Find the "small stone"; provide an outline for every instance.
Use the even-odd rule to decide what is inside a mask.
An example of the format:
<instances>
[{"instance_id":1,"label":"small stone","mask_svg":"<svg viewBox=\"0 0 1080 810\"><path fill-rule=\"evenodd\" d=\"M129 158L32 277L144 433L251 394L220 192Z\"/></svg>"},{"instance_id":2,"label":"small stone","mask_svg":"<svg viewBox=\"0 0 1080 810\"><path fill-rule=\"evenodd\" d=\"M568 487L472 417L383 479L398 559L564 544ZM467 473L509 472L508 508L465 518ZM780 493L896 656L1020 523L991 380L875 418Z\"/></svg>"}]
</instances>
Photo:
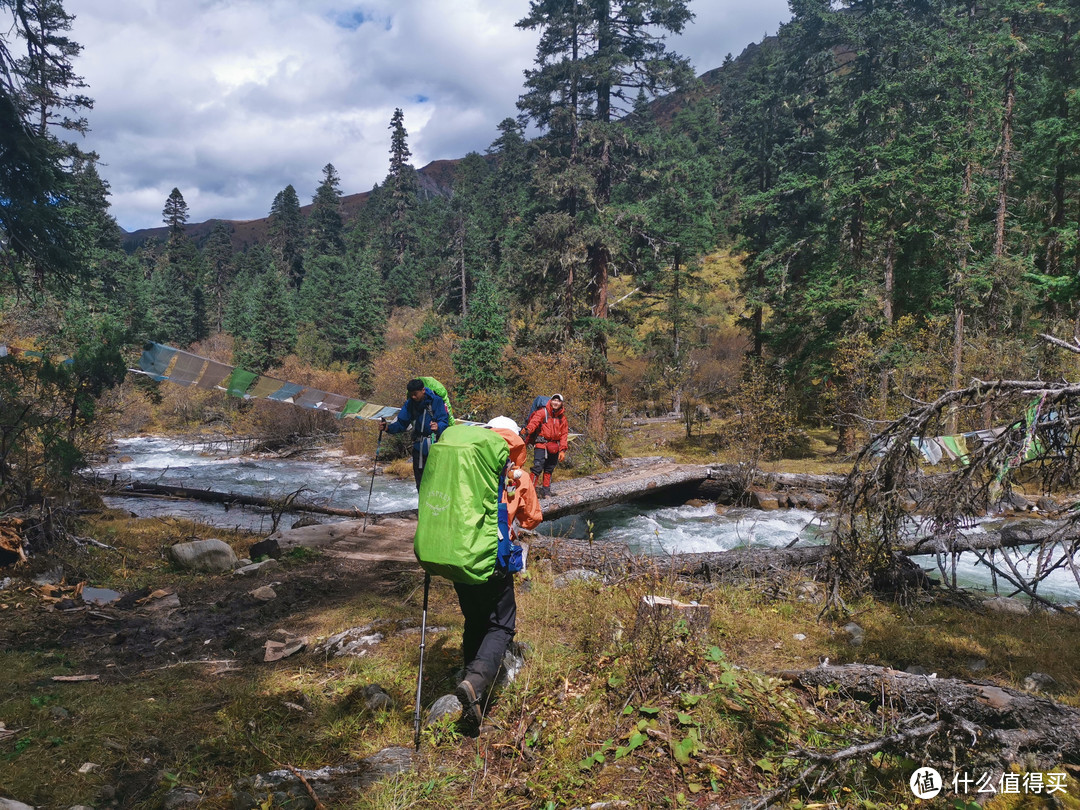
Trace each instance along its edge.
<instances>
[{"instance_id":1,"label":"small stone","mask_svg":"<svg viewBox=\"0 0 1080 810\"><path fill-rule=\"evenodd\" d=\"M7 799L0 796L0 810L35 810L34 807L12 799Z\"/></svg>"},{"instance_id":2,"label":"small stone","mask_svg":"<svg viewBox=\"0 0 1080 810\"><path fill-rule=\"evenodd\" d=\"M57 566L36 576L31 581L37 585L57 585L62 582L64 575L62 566Z\"/></svg>"},{"instance_id":3,"label":"small stone","mask_svg":"<svg viewBox=\"0 0 1080 810\"><path fill-rule=\"evenodd\" d=\"M271 586L266 585L251 591L250 594L254 598L264 602L271 601L277 598L276 592Z\"/></svg>"},{"instance_id":4,"label":"small stone","mask_svg":"<svg viewBox=\"0 0 1080 810\"><path fill-rule=\"evenodd\" d=\"M1039 672L1033 672L1026 677L1023 682L1023 688L1028 691L1050 691L1055 687L1056 683L1055 679L1051 676L1047 674Z\"/></svg>"},{"instance_id":5,"label":"small stone","mask_svg":"<svg viewBox=\"0 0 1080 810\"><path fill-rule=\"evenodd\" d=\"M294 635L283 630L279 630L274 632L264 645L264 662L273 662L290 656L305 648L307 644L307 638Z\"/></svg>"},{"instance_id":6,"label":"small stone","mask_svg":"<svg viewBox=\"0 0 1080 810\"><path fill-rule=\"evenodd\" d=\"M849 642L854 646L858 646L862 644L864 638L865 632L857 623L851 622L846 625L842 628L849 636Z\"/></svg>"},{"instance_id":7,"label":"small stone","mask_svg":"<svg viewBox=\"0 0 1080 810\"><path fill-rule=\"evenodd\" d=\"M457 697L452 694L447 694L437 699L432 705L428 711L426 726L430 727L442 721L446 718L450 718L455 720L461 715L463 708L461 703Z\"/></svg>"},{"instance_id":8,"label":"small stone","mask_svg":"<svg viewBox=\"0 0 1080 810\"><path fill-rule=\"evenodd\" d=\"M162 805L163 810L179 810L182 808L197 807L204 797L193 790L186 788L176 788L168 792L162 801Z\"/></svg>"},{"instance_id":9,"label":"small stone","mask_svg":"<svg viewBox=\"0 0 1080 810\"><path fill-rule=\"evenodd\" d=\"M233 575L242 577L251 576L269 571L280 567L280 562L273 558L268 558L258 563L250 563L237 568L233 571Z\"/></svg>"},{"instance_id":10,"label":"small stone","mask_svg":"<svg viewBox=\"0 0 1080 810\"><path fill-rule=\"evenodd\" d=\"M816 604L824 603L825 598L825 587L820 583L813 580L801 582L795 586L794 593L797 600Z\"/></svg>"},{"instance_id":11,"label":"small stone","mask_svg":"<svg viewBox=\"0 0 1080 810\"><path fill-rule=\"evenodd\" d=\"M370 711L387 710L393 708L393 700L389 694L378 684L372 684L364 688L363 693L366 698L365 705Z\"/></svg>"},{"instance_id":12,"label":"small stone","mask_svg":"<svg viewBox=\"0 0 1080 810\"><path fill-rule=\"evenodd\" d=\"M87 774L97 770L100 766L99 764L91 762L85 762L78 770L78 774Z\"/></svg>"},{"instance_id":13,"label":"small stone","mask_svg":"<svg viewBox=\"0 0 1080 810\"><path fill-rule=\"evenodd\" d=\"M793 635L794 640L799 641L805 641L808 637L802 633L797 633Z\"/></svg>"}]
</instances>

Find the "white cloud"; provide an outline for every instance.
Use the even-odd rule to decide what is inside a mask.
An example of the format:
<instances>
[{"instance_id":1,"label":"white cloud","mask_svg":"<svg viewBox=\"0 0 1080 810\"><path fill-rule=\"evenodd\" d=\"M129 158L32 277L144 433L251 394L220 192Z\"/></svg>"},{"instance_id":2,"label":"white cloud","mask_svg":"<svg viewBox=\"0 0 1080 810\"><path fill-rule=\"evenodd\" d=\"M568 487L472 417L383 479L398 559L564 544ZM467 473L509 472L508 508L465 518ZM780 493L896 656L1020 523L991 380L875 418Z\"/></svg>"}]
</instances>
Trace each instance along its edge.
<instances>
[{"instance_id":1,"label":"white cloud","mask_svg":"<svg viewBox=\"0 0 1080 810\"><path fill-rule=\"evenodd\" d=\"M334 163L346 194L367 190L384 178L388 167L389 121L395 106L403 109L415 166L484 150L497 135L497 122L515 114L524 69L531 66L538 34L513 26L529 10L526 0L111 0L66 0L65 9L76 17L70 36L85 47L76 64L96 105L88 115L92 131L82 144L102 156L101 175L112 185L112 212L127 230L159 226L165 200L174 186L184 194L192 221L266 217L275 194L291 183L304 203L310 200L326 163ZM750 7L740 0L692 3L698 20L670 45L691 60L700 74L721 64L723 57L772 32L788 15L785 1L766 0Z\"/></svg>"}]
</instances>

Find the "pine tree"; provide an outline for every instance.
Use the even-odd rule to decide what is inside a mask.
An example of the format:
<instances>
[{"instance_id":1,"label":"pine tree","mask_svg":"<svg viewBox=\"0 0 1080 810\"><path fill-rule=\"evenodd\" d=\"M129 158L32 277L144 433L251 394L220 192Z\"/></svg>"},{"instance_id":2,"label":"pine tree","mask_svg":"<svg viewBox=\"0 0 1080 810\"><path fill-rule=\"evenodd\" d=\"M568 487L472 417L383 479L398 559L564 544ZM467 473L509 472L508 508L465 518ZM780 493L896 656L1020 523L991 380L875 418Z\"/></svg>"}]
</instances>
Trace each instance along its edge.
<instances>
[{"instance_id":1,"label":"pine tree","mask_svg":"<svg viewBox=\"0 0 1080 810\"><path fill-rule=\"evenodd\" d=\"M234 277L235 269L233 262L232 229L227 223L219 221L215 223L208 239L202 250L202 254L206 270L206 280L205 287L210 311L209 320L212 331L219 332L224 328L224 319L225 305L228 298L228 289Z\"/></svg>"},{"instance_id":2,"label":"pine tree","mask_svg":"<svg viewBox=\"0 0 1080 810\"><path fill-rule=\"evenodd\" d=\"M496 288L489 274L485 272L477 274L471 309L461 322L462 340L453 355L454 368L458 376L458 386L464 396L468 397L480 393L490 396L505 388L503 353L508 342L506 312Z\"/></svg>"},{"instance_id":3,"label":"pine tree","mask_svg":"<svg viewBox=\"0 0 1080 810\"><path fill-rule=\"evenodd\" d=\"M272 266L265 267L252 289L253 300L257 305L249 308L250 327L237 358L237 364L251 371L264 372L270 367L280 364L293 349L296 342L296 324L291 293L285 275Z\"/></svg>"},{"instance_id":4,"label":"pine tree","mask_svg":"<svg viewBox=\"0 0 1080 810\"><path fill-rule=\"evenodd\" d=\"M342 256L345 250L343 221L340 210L340 179L334 166L328 163L323 169L323 178L314 195L312 208L308 220L307 256L312 258L322 256ZM282 225L284 225L285 209L287 203L283 198Z\"/></svg>"},{"instance_id":5,"label":"pine tree","mask_svg":"<svg viewBox=\"0 0 1080 810\"><path fill-rule=\"evenodd\" d=\"M188 206L179 189L174 187L170 193L162 212L163 221L168 227L170 241L180 238L184 233L184 228L188 219Z\"/></svg>"},{"instance_id":6,"label":"pine tree","mask_svg":"<svg viewBox=\"0 0 1080 810\"><path fill-rule=\"evenodd\" d=\"M57 0L9 1L0 4L0 11L9 13L0 44L0 195L0 283L22 288L30 278L35 284L64 289L84 274L87 266L79 257L80 240L78 231L71 226L73 208L77 206L79 163L96 160L96 156L80 151L74 144L60 140L54 130L84 132L86 123L82 117L69 117L93 105L90 99L76 92L85 85L73 70L72 60L82 48L63 33L70 29L72 18Z\"/></svg>"},{"instance_id":7,"label":"pine tree","mask_svg":"<svg viewBox=\"0 0 1080 810\"><path fill-rule=\"evenodd\" d=\"M290 184L275 196L269 215L269 241L279 265L286 274L292 287L299 288L303 279L303 235L304 223L298 197L294 187Z\"/></svg>"},{"instance_id":8,"label":"pine tree","mask_svg":"<svg viewBox=\"0 0 1080 810\"><path fill-rule=\"evenodd\" d=\"M391 303L404 306L418 306L428 285L428 279L421 276L417 267L418 241L417 210L419 206L418 185L414 169L409 162L411 155L408 145L403 112L398 107L392 116L389 128L391 132L390 169L383 186L387 209L383 224L383 248L380 260L380 269L391 295Z\"/></svg>"}]
</instances>

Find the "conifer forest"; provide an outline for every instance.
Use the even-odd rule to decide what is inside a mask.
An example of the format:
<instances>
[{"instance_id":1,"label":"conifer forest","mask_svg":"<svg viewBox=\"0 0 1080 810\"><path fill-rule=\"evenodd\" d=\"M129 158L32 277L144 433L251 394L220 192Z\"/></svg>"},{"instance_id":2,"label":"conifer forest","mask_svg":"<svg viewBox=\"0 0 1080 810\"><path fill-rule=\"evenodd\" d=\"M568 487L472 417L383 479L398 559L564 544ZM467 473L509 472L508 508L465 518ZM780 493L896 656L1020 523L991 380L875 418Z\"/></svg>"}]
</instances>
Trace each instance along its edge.
<instances>
[{"instance_id":1,"label":"conifer forest","mask_svg":"<svg viewBox=\"0 0 1080 810\"><path fill-rule=\"evenodd\" d=\"M415 165L404 98L384 106L385 177L367 189L339 171L347 156L318 155L319 177L296 177L271 197L260 220L192 219L182 178L161 201L161 226L127 232L111 210L109 167L82 139L94 127L94 102L65 0L0 0L0 682L0 807L400 808L489 807L852 808L964 808L1080 807L1080 508L1080 4L1074 0L790 0L790 19L718 65L692 65L672 42L696 24L692 0L530 0L516 27L538 38L518 94L482 150ZM520 441L473 428L503 454L486 469L419 483L429 442L414 412L415 435L378 430L409 393L446 386L456 420L526 419L533 398L560 393L569 431L534 451L531 479ZM500 586L488 623L508 638L486 665L507 678L474 690L465 650L488 609L467 611L462 581L423 574L414 546L429 490L457 526L487 514L490 561L506 551L515 509L529 564L483 580ZM200 512L133 510L141 496L197 499L226 514L215 526ZM196 14L221 3L160 3L139 8ZM358 27L372 3L339 3ZM248 505L259 522L230 523Z\"/></svg>"},{"instance_id":2,"label":"conifer forest","mask_svg":"<svg viewBox=\"0 0 1080 810\"><path fill-rule=\"evenodd\" d=\"M1072 371L1069 355L1052 350L1038 336L1075 334L1080 273L1080 152L1077 145L1077 10L1070 2L793 0L789 23L720 66L691 66L666 40L694 22L689 0L534 2L518 25L542 35L519 97L483 151L445 161L438 172L412 166L406 117L398 108L387 122L387 175L348 209L342 180L329 157L310 203L288 185L270 201L257 238L239 240L234 221L194 229L180 187L162 201L162 229L135 241L110 216L108 181L76 136L92 124L92 91L77 76L78 43L68 37L71 19L57 0L3 0L11 24L0 39L2 136L0 291L5 342L75 359L42 384L40 423L52 469L77 467L79 430L93 419L93 400L115 382L145 339L197 350L257 372L284 367L335 371L349 382L346 394L397 400L409 373L431 373L453 390L456 410L479 417L521 410L538 388L567 387L575 422L599 460L616 454L615 425L622 414L731 412L740 392L756 386L788 424L835 428L839 454L851 454L876 426L973 379L1058 379ZM6 448L4 502L22 497L10 464L22 431L15 427ZM995 415L987 410L953 414L952 430L988 427ZM12 361L4 385L13 392L35 372Z\"/></svg>"}]
</instances>

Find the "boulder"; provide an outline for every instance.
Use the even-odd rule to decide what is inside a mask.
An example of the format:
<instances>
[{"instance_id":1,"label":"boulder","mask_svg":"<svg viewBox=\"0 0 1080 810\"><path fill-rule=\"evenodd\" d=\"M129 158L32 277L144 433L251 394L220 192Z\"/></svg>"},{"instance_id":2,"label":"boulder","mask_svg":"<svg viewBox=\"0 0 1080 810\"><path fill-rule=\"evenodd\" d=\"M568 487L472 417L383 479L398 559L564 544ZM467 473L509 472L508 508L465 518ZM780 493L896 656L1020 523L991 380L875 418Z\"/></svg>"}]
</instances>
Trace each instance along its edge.
<instances>
[{"instance_id":1,"label":"boulder","mask_svg":"<svg viewBox=\"0 0 1080 810\"><path fill-rule=\"evenodd\" d=\"M758 509L769 511L780 508L779 497L777 493L758 490L751 490L748 492L751 506Z\"/></svg>"},{"instance_id":2,"label":"boulder","mask_svg":"<svg viewBox=\"0 0 1080 810\"><path fill-rule=\"evenodd\" d=\"M236 566L238 559L231 547L221 539L208 539L174 544L169 549L169 557L175 564L184 569L209 573L222 573L232 571Z\"/></svg>"},{"instance_id":3,"label":"boulder","mask_svg":"<svg viewBox=\"0 0 1080 810\"><path fill-rule=\"evenodd\" d=\"M585 569L572 569L560 575L553 580L553 585L557 590L565 587L572 583L581 581L586 582L603 582L603 577L597 572Z\"/></svg>"},{"instance_id":4,"label":"boulder","mask_svg":"<svg viewBox=\"0 0 1080 810\"><path fill-rule=\"evenodd\" d=\"M263 557L268 557L278 559L281 555L281 549L278 540L273 538L267 538L252 545L249 550L249 557L254 560Z\"/></svg>"},{"instance_id":5,"label":"boulder","mask_svg":"<svg viewBox=\"0 0 1080 810\"><path fill-rule=\"evenodd\" d=\"M1029 613L1029 606L1021 600L1013 597L996 596L985 600L982 603L983 607L992 612L1019 614L1025 614Z\"/></svg>"}]
</instances>

